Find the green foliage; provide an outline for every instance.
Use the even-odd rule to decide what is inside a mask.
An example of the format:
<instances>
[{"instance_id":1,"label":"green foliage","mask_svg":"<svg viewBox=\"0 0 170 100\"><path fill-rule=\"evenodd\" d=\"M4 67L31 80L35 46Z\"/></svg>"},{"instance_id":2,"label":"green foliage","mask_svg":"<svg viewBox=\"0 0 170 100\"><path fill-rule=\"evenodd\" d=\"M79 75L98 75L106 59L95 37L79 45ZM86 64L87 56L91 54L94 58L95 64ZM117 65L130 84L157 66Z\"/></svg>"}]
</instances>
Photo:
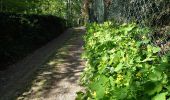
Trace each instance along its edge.
<instances>
[{"instance_id":1,"label":"green foliage","mask_svg":"<svg viewBox=\"0 0 170 100\"><path fill-rule=\"evenodd\" d=\"M24 13L39 14L47 14L45 15L49 14L52 15L61 16L64 11L65 9L66 11L66 8L64 2L60 0L32 0L26 1L28 0L23 1L19 0L1 0L1 11L10 12Z\"/></svg>"},{"instance_id":2,"label":"green foliage","mask_svg":"<svg viewBox=\"0 0 170 100\"><path fill-rule=\"evenodd\" d=\"M82 19L81 18L81 5L82 1L80 0L0 0L0 12L13 12L23 14L30 14L47 15L52 15L57 16L62 18L67 19L67 21L74 24L78 24L78 20Z\"/></svg>"},{"instance_id":3,"label":"green foliage","mask_svg":"<svg viewBox=\"0 0 170 100\"><path fill-rule=\"evenodd\" d=\"M161 49L151 44L151 39L148 38L148 34L153 31L146 27L141 28L134 24L124 24L120 25L113 23L107 22L103 24L98 24L94 23L94 24L87 25L87 33L84 38L85 42L84 51L85 49L83 56L87 61L85 70L82 76L81 82L87 87L86 93L81 93L83 92L78 93L78 100L152 100L166 100L170 96L169 79L170 61L169 56L158 57L158 53Z\"/></svg>"},{"instance_id":4,"label":"green foliage","mask_svg":"<svg viewBox=\"0 0 170 100\"><path fill-rule=\"evenodd\" d=\"M55 16L47 15L39 16L41 15L27 15L23 14L5 13L0 13L0 22L1 34L0 32L1 37L0 42L0 70L3 70L8 68L6 67L14 63L20 59L21 59L36 49L40 47L51 40L60 35L66 28L66 21L63 19Z\"/></svg>"}]
</instances>

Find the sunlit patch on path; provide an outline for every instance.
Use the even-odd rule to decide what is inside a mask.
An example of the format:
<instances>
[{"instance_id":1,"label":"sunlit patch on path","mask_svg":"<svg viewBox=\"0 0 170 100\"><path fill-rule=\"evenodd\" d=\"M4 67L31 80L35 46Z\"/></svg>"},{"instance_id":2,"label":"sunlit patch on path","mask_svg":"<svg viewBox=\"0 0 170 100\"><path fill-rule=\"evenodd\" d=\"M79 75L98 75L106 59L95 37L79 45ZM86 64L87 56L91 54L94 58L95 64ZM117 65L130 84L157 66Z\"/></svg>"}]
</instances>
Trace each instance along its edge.
<instances>
[{"instance_id":1,"label":"sunlit patch on path","mask_svg":"<svg viewBox=\"0 0 170 100\"><path fill-rule=\"evenodd\" d=\"M83 41L82 37L85 31L84 27L80 27L80 28L69 29L68 33L64 35L67 35L72 34L69 36L61 36L61 38L59 38L58 42L56 40L56 45L55 44L55 40L53 43L52 41L52 46L48 46L41 48L43 49L36 52L40 53L40 54L33 54L33 56L26 58L26 62L24 61L20 63L15 65L15 66L23 69L24 70L19 70L19 72L13 73L13 75L11 79L10 77L8 83L4 89L4 94L3 100L9 100L9 98L14 98L18 100L74 100L76 96L76 92L82 90L83 88L78 84L79 82L78 81L80 77L81 72L82 72L84 67L84 63L81 57ZM59 44L58 43L60 43L60 48L56 49L56 47L53 47ZM64 43L59 41L59 40L64 41L62 40L66 41ZM48 59L43 59L43 57L49 58ZM15 67L12 68L11 71L13 71ZM47 50L45 49L50 49L51 47L51 50ZM55 48L55 49L52 49L52 47ZM42 54L41 53L41 51L43 51ZM40 57L36 57L39 56L40 55ZM44 60L46 61L41 61ZM21 68L24 67L26 68ZM8 97L11 96L13 97Z\"/></svg>"},{"instance_id":2,"label":"sunlit patch on path","mask_svg":"<svg viewBox=\"0 0 170 100\"><path fill-rule=\"evenodd\" d=\"M84 63L82 59L81 60L82 47L83 43L82 38L83 31L77 28L76 28L74 33L73 34L72 38L69 39L62 47L63 48L58 49L49 60L49 61L42 65L38 72L37 70L37 75L35 79L32 83L32 85L30 89L26 92L23 93L22 96L18 97L18 100L26 100L30 99L39 100L74 100L76 96L76 92L77 92L83 89L81 86L79 86L78 82L80 75L83 70L84 66Z\"/></svg>"}]
</instances>

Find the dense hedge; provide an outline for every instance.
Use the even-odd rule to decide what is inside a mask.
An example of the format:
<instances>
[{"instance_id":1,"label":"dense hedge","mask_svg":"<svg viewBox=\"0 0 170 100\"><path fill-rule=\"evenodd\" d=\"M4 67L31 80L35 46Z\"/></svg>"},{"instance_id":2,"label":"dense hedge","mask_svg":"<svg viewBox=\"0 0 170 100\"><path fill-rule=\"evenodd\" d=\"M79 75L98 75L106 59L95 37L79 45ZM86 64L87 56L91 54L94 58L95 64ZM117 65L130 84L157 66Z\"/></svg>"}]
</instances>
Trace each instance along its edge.
<instances>
[{"instance_id":1,"label":"dense hedge","mask_svg":"<svg viewBox=\"0 0 170 100\"><path fill-rule=\"evenodd\" d=\"M19 59L23 58L25 56L29 53L37 48L41 47L44 44L56 37L63 32L66 28L66 22L65 20L54 16L48 15L28 15L9 13L0 13L0 69L6 69L6 66L15 62Z\"/></svg>"}]
</instances>

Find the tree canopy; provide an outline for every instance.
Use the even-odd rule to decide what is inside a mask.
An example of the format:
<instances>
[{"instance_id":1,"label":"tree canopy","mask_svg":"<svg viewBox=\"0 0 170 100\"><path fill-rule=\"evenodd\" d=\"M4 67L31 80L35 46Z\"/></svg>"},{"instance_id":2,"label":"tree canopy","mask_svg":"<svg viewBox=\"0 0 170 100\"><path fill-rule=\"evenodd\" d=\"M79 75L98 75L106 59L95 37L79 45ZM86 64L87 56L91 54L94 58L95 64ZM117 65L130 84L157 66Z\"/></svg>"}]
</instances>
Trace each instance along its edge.
<instances>
[{"instance_id":1,"label":"tree canopy","mask_svg":"<svg viewBox=\"0 0 170 100\"><path fill-rule=\"evenodd\" d=\"M52 15L60 17L66 19L74 24L78 23L77 20L77 19L80 20L81 13L81 9L82 1L80 0L0 0L0 11L3 12L12 12L26 14L30 14L47 15Z\"/></svg>"}]
</instances>

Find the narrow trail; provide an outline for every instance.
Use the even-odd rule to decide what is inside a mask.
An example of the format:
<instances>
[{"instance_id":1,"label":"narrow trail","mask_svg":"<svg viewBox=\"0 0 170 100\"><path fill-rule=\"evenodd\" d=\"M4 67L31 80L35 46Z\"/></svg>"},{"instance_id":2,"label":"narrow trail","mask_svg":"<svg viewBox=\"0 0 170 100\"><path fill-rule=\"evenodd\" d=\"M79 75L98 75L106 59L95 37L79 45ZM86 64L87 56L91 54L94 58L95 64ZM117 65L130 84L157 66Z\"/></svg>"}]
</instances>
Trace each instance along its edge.
<instances>
[{"instance_id":1,"label":"narrow trail","mask_svg":"<svg viewBox=\"0 0 170 100\"><path fill-rule=\"evenodd\" d=\"M45 46L34 52L34 53L27 57L22 61L12 66L11 67L10 69L5 72L0 72L0 79L4 81L0 85L0 100L55 100L75 100L76 94L79 91L84 89L78 84L78 81L80 77L80 75L84 68L84 62L81 58L83 41L82 37L85 32L85 28L83 27L79 27L81 28L76 28L67 30L67 31L56 39L52 41ZM1 77L4 76L3 78Z\"/></svg>"}]
</instances>

